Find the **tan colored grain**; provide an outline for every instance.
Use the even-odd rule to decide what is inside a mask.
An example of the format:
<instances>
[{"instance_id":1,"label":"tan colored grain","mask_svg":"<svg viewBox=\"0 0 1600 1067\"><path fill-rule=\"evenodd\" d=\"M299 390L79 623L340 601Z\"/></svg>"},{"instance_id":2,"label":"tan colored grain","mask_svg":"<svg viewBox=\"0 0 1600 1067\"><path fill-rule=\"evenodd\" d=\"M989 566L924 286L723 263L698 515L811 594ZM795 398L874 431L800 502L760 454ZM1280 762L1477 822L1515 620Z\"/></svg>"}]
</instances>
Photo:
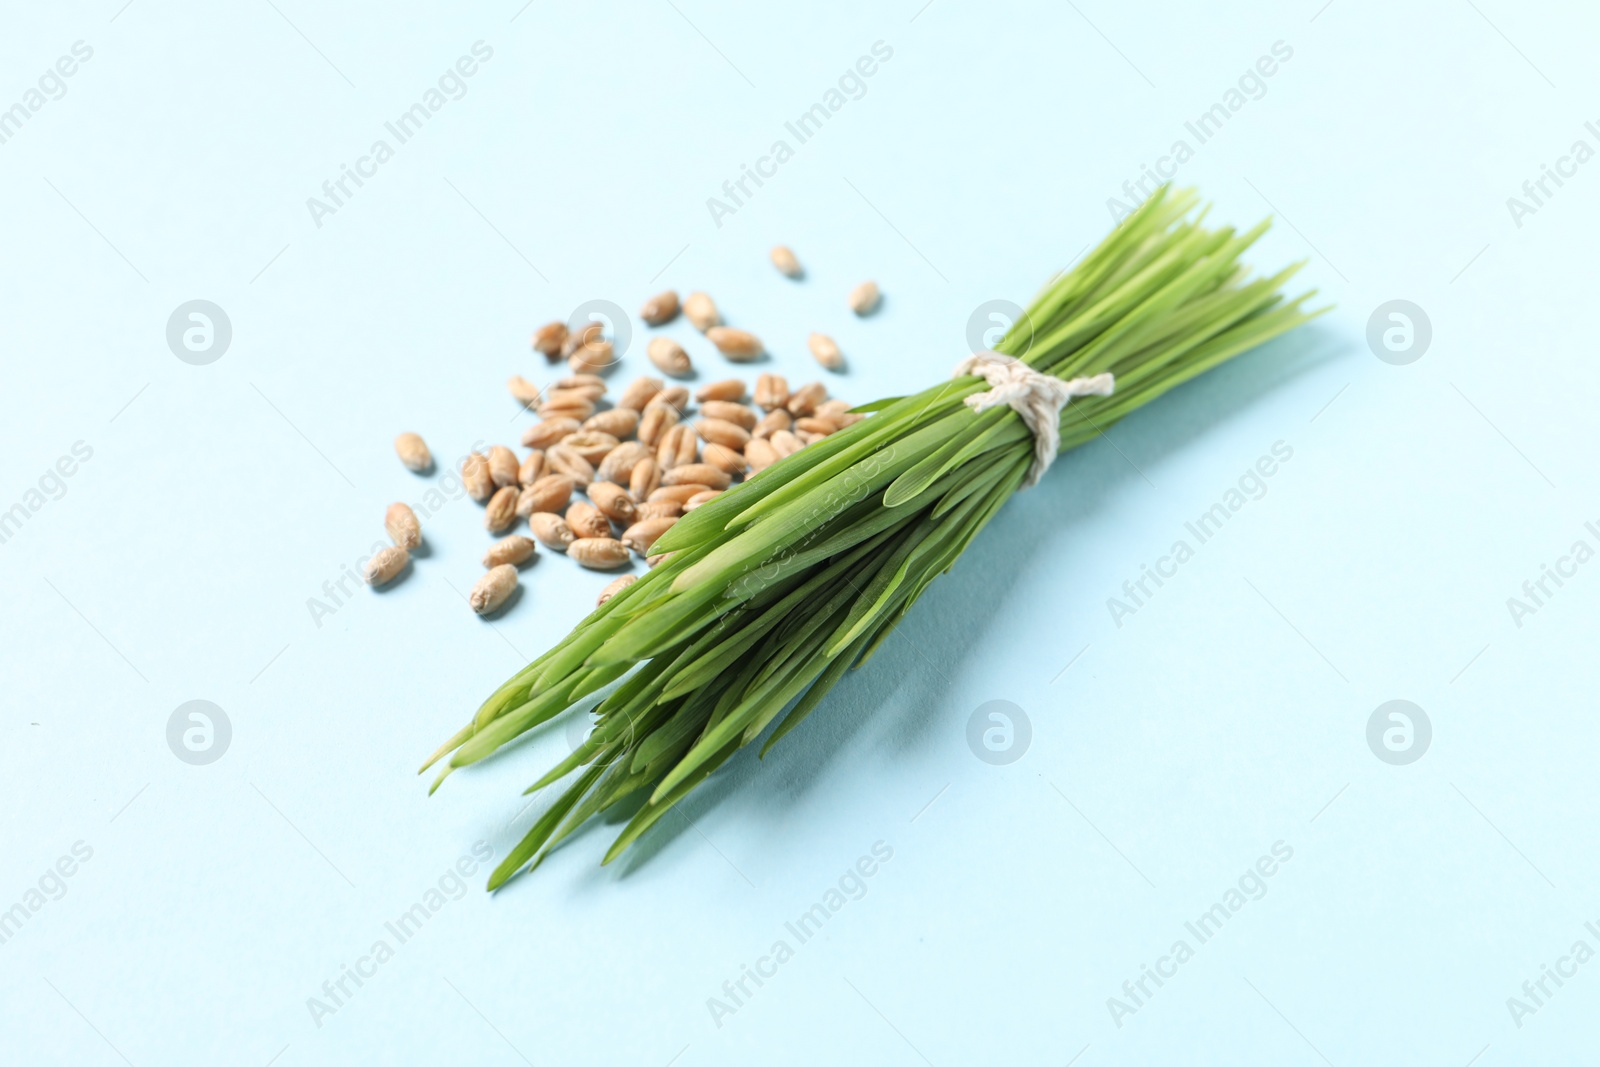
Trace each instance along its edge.
<instances>
[{"instance_id":1,"label":"tan colored grain","mask_svg":"<svg viewBox=\"0 0 1600 1067\"><path fill-rule=\"evenodd\" d=\"M648 503L658 503L669 502L681 505L697 493L712 488L708 485L689 483L683 485L669 486L661 486L649 495Z\"/></svg>"},{"instance_id":2,"label":"tan colored grain","mask_svg":"<svg viewBox=\"0 0 1600 1067\"><path fill-rule=\"evenodd\" d=\"M716 326L722 321L715 303L707 293L697 291L690 294L683 301L682 310L685 317L698 329L703 333Z\"/></svg>"},{"instance_id":3,"label":"tan colored grain","mask_svg":"<svg viewBox=\"0 0 1600 1067\"><path fill-rule=\"evenodd\" d=\"M410 506L402 502L395 502L388 507L385 517L385 528L395 545L410 550L420 547L422 541L419 520Z\"/></svg>"},{"instance_id":4,"label":"tan colored grain","mask_svg":"<svg viewBox=\"0 0 1600 1067\"><path fill-rule=\"evenodd\" d=\"M568 525L579 538L590 538L609 537L612 533L609 519L593 504L583 501L576 501L569 506L564 516Z\"/></svg>"},{"instance_id":5,"label":"tan colored grain","mask_svg":"<svg viewBox=\"0 0 1600 1067\"><path fill-rule=\"evenodd\" d=\"M794 428L796 433L813 433L822 436L826 436L837 431L840 427L835 419L818 415L814 415L796 420Z\"/></svg>"},{"instance_id":6,"label":"tan colored grain","mask_svg":"<svg viewBox=\"0 0 1600 1067\"><path fill-rule=\"evenodd\" d=\"M603 339L603 326L597 322L592 322L576 331L569 331L563 341L560 353L563 358L569 358L580 348L600 343Z\"/></svg>"},{"instance_id":7,"label":"tan colored grain","mask_svg":"<svg viewBox=\"0 0 1600 1067\"><path fill-rule=\"evenodd\" d=\"M617 484L609 482L595 482L589 487L588 495L595 507L607 518L625 526L635 521L636 505L628 490Z\"/></svg>"},{"instance_id":8,"label":"tan colored grain","mask_svg":"<svg viewBox=\"0 0 1600 1067\"><path fill-rule=\"evenodd\" d=\"M821 382L812 382L793 392L786 405L786 409L796 418L813 415L818 405L828 397L826 388Z\"/></svg>"},{"instance_id":9,"label":"tan colored grain","mask_svg":"<svg viewBox=\"0 0 1600 1067\"><path fill-rule=\"evenodd\" d=\"M574 449L558 444L546 450L547 468L555 473L567 476L579 487L587 487L595 478L594 466Z\"/></svg>"},{"instance_id":10,"label":"tan colored grain","mask_svg":"<svg viewBox=\"0 0 1600 1067\"><path fill-rule=\"evenodd\" d=\"M673 518L680 517L683 513L683 504L676 501L663 501L640 504L636 510L635 521L641 521L657 518Z\"/></svg>"},{"instance_id":11,"label":"tan colored grain","mask_svg":"<svg viewBox=\"0 0 1600 1067\"><path fill-rule=\"evenodd\" d=\"M461 479L464 487L473 500L481 503L487 501L493 494L495 487L490 471L488 459L479 452L471 452L462 460Z\"/></svg>"},{"instance_id":12,"label":"tan colored grain","mask_svg":"<svg viewBox=\"0 0 1600 1067\"><path fill-rule=\"evenodd\" d=\"M841 350L833 339L821 333L813 332L808 337L808 348L818 363L826 369L836 371L843 368L844 360Z\"/></svg>"},{"instance_id":13,"label":"tan colored grain","mask_svg":"<svg viewBox=\"0 0 1600 1067\"><path fill-rule=\"evenodd\" d=\"M543 450L535 449L521 461L518 471L518 483L524 486L530 485L544 474L545 456Z\"/></svg>"},{"instance_id":14,"label":"tan colored grain","mask_svg":"<svg viewBox=\"0 0 1600 1067\"><path fill-rule=\"evenodd\" d=\"M658 326L669 322L679 314L680 308L679 297L675 291L668 290L649 298L640 309L640 316L643 321L652 326Z\"/></svg>"},{"instance_id":15,"label":"tan colored grain","mask_svg":"<svg viewBox=\"0 0 1600 1067\"><path fill-rule=\"evenodd\" d=\"M390 582L404 570L409 561L409 553L405 548L398 546L390 546L382 549L368 560L363 570L363 578L368 585L377 586Z\"/></svg>"},{"instance_id":16,"label":"tan colored grain","mask_svg":"<svg viewBox=\"0 0 1600 1067\"><path fill-rule=\"evenodd\" d=\"M568 358L568 366L572 371L582 373L595 373L607 370L616 363L613 344L608 340L602 340L580 346Z\"/></svg>"},{"instance_id":17,"label":"tan colored grain","mask_svg":"<svg viewBox=\"0 0 1600 1067\"><path fill-rule=\"evenodd\" d=\"M568 335L568 328L564 322L554 321L540 327L533 336L532 348L545 356L548 362L555 363L561 356L563 347Z\"/></svg>"},{"instance_id":18,"label":"tan colored grain","mask_svg":"<svg viewBox=\"0 0 1600 1067\"><path fill-rule=\"evenodd\" d=\"M786 457L802 449L806 443L789 430L780 430L773 433L769 439L771 444L781 457Z\"/></svg>"},{"instance_id":19,"label":"tan colored grain","mask_svg":"<svg viewBox=\"0 0 1600 1067\"><path fill-rule=\"evenodd\" d=\"M697 400L702 404L709 401L740 401L746 394L746 384L740 379L732 378L706 384L699 389L695 395Z\"/></svg>"},{"instance_id":20,"label":"tan colored grain","mask_svg":"<svg viewBox=\"0 0 1600 1067\"><path fill-rule=\"evenodd\" d=\"M712 500L721 494L722 491L716 490L708 490L697 494L689 499L684 506L684 511L687 513Z\"/></svg>"},{"instance_id":21,"label":"tan colored grain","mask_svg":"<svg viewBox=\"0 0 1600 1067\"><path fill-rule=\"evenodd\" d=\"M606 392L608 387L604 379L597 375L586 373L577 373L561 379L550 387L555 390L569 391L581 393L590 399L598 401Z\"/></svg>"},{"instance_id":22,"label":"tan colored grain","mask_svg":"<svg viewBox=\"0 0 1600 1067\"><path fill-rule=\"evenodd\" d=\"M872 312L878 305L881 299L880 290L876 283L869 280L861 283L850 291L847 301L849 307L859 316L864 316Z\"/></svg>"},{"instance_id":23,"label":"tan colored grain","mask_svg":"<svg viewBox=\"0 0 1600 1067\"><path fill-rule=\"evenodd\" d=\"M693 373L692 361L682 346L672 339L664 336L659 336L651 339L646 348L646 353L652 364L664 373L675 376L687 376Z\"/></svg>"},{"instance_id":24,"label":"tan colored grain","mask_svg":"<svg viewBox=\"0 0 1600 1067\"><path fill-rule=\"evenodd\" d=\"M597 607L603 605L636 581L638 577L630 574L620 576L607 585L601 592L597 600Z\"/></svg>"},{"instance_id":25,"label":"tan colored grain","mask_svg":"<svg viewBox=\"0 0 1600 1067\"><path fill-rule=\"evenodd\" d=\"M547 512L559 512L565 508L572 495L576 484L571 477L558 473L544 475L522 491L527 505L526 515Z\"/></svg>"},{"instance_id":26,"label":"tan colored grain","mask_svg":"<svg viewBox=\"0 0 1600 1067\"><path fill-rule=\"evenodd\" d=\"M701 484L710 488L725 489L731 482L731 477L726 471L706 463L690 463L676 466L663 472L663 485Z\"/></svg>"},{"instance_id":27,"label":"tan colored grain","mask_svg":"<svg viewBox=\"0 0 1600 1067\"><path fill-rule=\"evenodd\" d=\"M788 277L797 279L803 276L803 270L794 252L786 246L780 245L771 248L770 259L774 266L782 273Z\"/></svg>"},{"instance_id":28,"label":"tan colored grain","mask_svg":"<svg viewBox=\"0 0 1600 1067\"><path fill-rule=\"evenodd\" d=\"M520 464L515 455L507 446L495 445L490 448L487 459L491 479L497 488L518 484Z\"/></svg>"},{"instance_id":29,"label":"tan colored grain","mask_svg":"<svg viewBox=\"0 0 1600 1067\"><path fill-rule=\"evenodd\" d=\"M652 447L658 445L665 432L680 421L678 410L671 405L653 400L644 410L637 432L639 441Z\"/></svg>"},{"instance_id":30,"label":"tan colored grain","mask_svg":"<svg viewBox=\"0 0 1600 1067\"><path fill-rule=\"evenodd\" d=\"M520 535L510 535L494 543L486 552L483 563L487 569L502 565L519 565L534 557L538 544L531 538Z\"/></svg>"},{"instance_id":31,"label":"tan colored grain","mask_svg":"<svg viewBox=\"0 0 1600 1067\"><path fill-rule=\"evenodd\" d=\"M529 520L530 529L540 543L555 551L564 551L577 538L562 516L550 511L541 511L533 514Z\"/></svg>"},{"instance_id":32,"label":"tan colored grain","mask_svg":"<svg viewBox=\"0 0 1600 1067\"><path fill-rule=\"evenodd\" d=\"M786 378L779 374L765 373L758 376L754 391L754 401L756 405L767 411L779 409L785 405L789 397L789 388Z\"/></svg>"},{"instance_id":33,"label":"tan colored grain","mask_svg":"<svg viewBox=\"0 0 1600 1067\"><path fill-rule=\"evenodd\" d=\"M526 406L533 406L539 403L541 398L541 389L520 375L512 375L507 382L508 390L516 401Z\"/></svg>"},{"instance_id":34,"label":"tan colored grain","mask_svg":"<svg viewBox=\"0 0 1600 1067\"><path fill-rule=\"evenodd\" d=\"M753 438L769 438L775 432L779 430L788 430L792 428L793 418L787 411L781 408L777 408L767 413L758 423L752 433Z\"/></svg>"},{"instance_id":35,"label":"tan colored grain","mask_svg":"<svg viewBox=\"0 0 1600 1067\"><path fill-rule=\"evenodd\" d=\"M572 390L553 390L546 393L536 411L542 419L563 418L573 418L581 421L591 416L595 409L595 402L584 391Z\"/></svg>"},{"instance_id":36,"label":"tan colored grain","mask_svg":"<svg viewBox=\"0 0 1600 1067\"><path fill-rule=\"evenodd\" d=\"M705 445L702 450L702 459L704 463L714 467L729 475L743 474L748 468L748 464L743 455L742 447L736 448L713 442Z\"/></svg>"},{"instance_id":37,"label":"tan colored grain","mask_svg":"<svg viewBox=\"0 0 1600 1067\"><path fill-rule=\"evenodd\" d=\"M758 472L778 461L781 457L769 440L754 438L744 448L744 455L752 473Z\"/></svg>"},{"instance_id":38,"label":"tan colored grain","mask_svg":"<svg viewBox=\"0 0 1600 1067\"><path fill-rule=\"evenodd\" d=\"M639 460L634 466L628 478L628 486L630 494L635 501L643 501L660 485L660 467L652 455Z\"/></svg>"},{"instance_id":39,"label":"tan colored grain","mask_svg":"<svg viewBox=\"0 0 1600 1067\"><path fill-rule=\"evenodd\" d=\"M563 438L580 430L581 425L578 419L567 417L543 420L525 429L520 442L526 447L544 449L559 442Z\"/></svg>"},{"instance_id":40,"label":"tan colored grain","mask_svg":"<svg viewBox=\"0 0 1600 1067\"><path fill-rule=\"evenodd\" d=\"M640 377L629 384L617 402L617 407L642 412L649 402L663 392L664 382L660 379L649 377Z\"/></svg>"},{"instance_id":41,"label":"tan colored grain","mask_svg":"<svg viewBox=\"0 0 1600 1067\"><path fill-rule=\"evenodd\" d=\"M484 521L485 528L492 532L498 533L508 529L515 524L517 517L516 509L521 491L515 486L505 486L496 490L486 506Z\"/></svg>"},{"instance_id":42,"label":"tan colored grain","mask_svg":"<svg viewBox=\"0 0 1600 1067\"><path fill-rule=\"evenodd\" d=\"M584 567L594 569L613 569L626 565L629 561L628 549L622 542L610 537L578 538L567 547L567 554Z\"/></svg>"},{"instance_id":43,"label":"tan colored grain","mask_svg":"<svg viewBox=\"0 0 1600 1067\"><path fill-rule=\"evenodd\" d=\"M628 528L622 535L621 543L636 552L642 557L649 555L649 550L656 540L680 520L670 517L660 517L637 522Z\"/></svg>"},{"instance_id":44,"label":"tan colored grain","mask_svg":"<svg viewBox=\"0 0 1600 1067\"><path fill-rule=\"evenodd\" d=\"M694 463L697 454L698 438L691 426L680 423L669 428L662 436L656 452L657 463L664 473L680 465Z\"/></svg>"},{"instance_id":45,"label":"tan colored grain","mask_svg":"<svg viewBox=\"0 0 1600 1067\"><path fill-rule=\"evenodd\" d=\"M425 472L433 466L433 458L423 438L418 434L407 432L397 436L394 443L396 451L404 466L415 472Z\"/></svg>"},{"instance_id":46,"label":"tan colored grain","mask_svg":"<svg viewBox=\"0 0 1600 1067\"><path fill-rule=\"evenodd\" d=\"M612 450L601 460L596 470L596 477L601 480L621 484L628 483L632 472L640 461L653 456L653 450L644 443L637 441L625 441Z\"/></svg>"},{"instance_id":47,"label":"tan colored grain","mask_svg":"<svg viewBox=\"0 0 1600 1067\"><path fill-rule=\"evenodd\" d=\"M750 439L750 433L743 427L719 418L703 418L695 424L696 433L706 442L741 450Z\"/></svg>"},{"instance_id":48,"label":"tan colored grain","mask_svg":"<svg viewBox=\"0 0 1600 1067\"><path fill-rule=\"evenodd\" d=\"M760 357L765 351L762 343L758 337L749 331L723 326L716 326L707 330L706 335L724 356L735 362L746 362Z\"/></svg>"},{"instance_id":49,"label":"tan colored grain","mask_svg":"<svg viewBox=\"0 0 1600 1067\"><path fill-rule=\"evenodd\" d=\"M589 463L592 467L602 461L620 442L616 436L596 430L584 430L563 439L558 447L570 449Z\"/></svg>"},{"instance_id":50,"label":"tan colored grain","mask_svg":"<svg viewBox=\"0 0 1600 1067\"><path fill-rule=\"evenodd\" d=\"M652 400L671 406L681 415L687 408L689 404L689 393L686 387L681 385L674 385L663 388Z\"/></svg>"},{"instance_id":51,"label":"tan colored grain","mask_svg":"<svg viewBox=\"0 0 1600 1067\"><path fill-rule=\"evenodd\" d=\"M701 414L707 418L720 419L734 424L747 431L753 430L758 421L758 416L753 409L743 404L721 401L706 401L701 406Z\"/></svg>"},{"instance_id":52,"label":"tan colored grain","mask_svg":"<svg viewBox=\"0 0 1600 1067\"><path fill-rule=\"evenodd\" d=\"M494 566L481 577L473 587L468 596L469 605L476 614L485 615L492 613L505 604L518 586L517 567L507 563Z\"/></svg>"}]
</instances>

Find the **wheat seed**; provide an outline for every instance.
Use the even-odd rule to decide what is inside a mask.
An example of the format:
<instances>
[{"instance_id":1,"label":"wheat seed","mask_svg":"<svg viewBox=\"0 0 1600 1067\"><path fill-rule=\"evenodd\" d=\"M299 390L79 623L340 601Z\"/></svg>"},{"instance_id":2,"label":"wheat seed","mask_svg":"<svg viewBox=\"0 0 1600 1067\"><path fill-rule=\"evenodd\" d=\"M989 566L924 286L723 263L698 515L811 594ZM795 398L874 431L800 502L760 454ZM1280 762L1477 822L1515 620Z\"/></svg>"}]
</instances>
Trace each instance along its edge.
<instances>
[{"instance_id":1,"label":"wheat seed","mask_svg":"<svg viewBox=\"0 0 1600 1067\"><path fill-rule=\"evenodd\" d=\"M643 321L652 326L658 326L669 322L678 315L680 308L679 298L675 291L669 290L648 299L641 308L640 316Z\"/></svg>"},{"instance_id":2,"label":"wheat seed","mask_svg":"<svg viewBox=\"0 0 1600 1067\"><path fill-rule=\"evenodd\" d=\"M395 440L395 449L404 466L415 472L424 472L432 468L433 458L422 436L409 432L399 434Z\"/></svg>"},{"instance_id":3,"label":"wheat seed","mask_svg":"<svg viewBox=\"0 0 1600 1067\"><path fill-rule=\"evenodd\" d=\"M469 593L468 600L473 611L481 616L492 613L504 604L515 590L518 584L517 568L509 563L494 566L478 580Z\"/></svg>"},{"instance_id":4,"label":"wheat seed","mask_svg":"<svg viewBox=\"0 0 1600 1067\"><path fill-rule=\"evenodd\" d=\"M410 550L420 547L421 543L420 523L412 508L402 501L389 505L385 517L385 528L395 545Z\"/></svg>"},{"instance_id":5,"label":"wheat seed","mask_svg":"<svg viewBox=\"0 0 1600 1067\"><path fill-rule=\"evenodd\" d=\"M398 546L390 546L382 549L368 560L363 570L363 577L367 584L374 586L386 584L400 574L409 561L409 553L405 548Z\"/></svg>"},{"instance_id":6,"label":"wheat seed","mask_svg":"<svg viewBox=\"0 0 1600 1067\"><path fill-rule=\"evenodd\" d=\"M501 565L518 565L534 557L538 545L533 539L520 535L510 535L491 545L483 559L484 566L491 569Z\"/></svg>"},{"instance_id":7,"label":"wheat seed","mask_svg":"<svg viewBox=\"0 0 1600 1067\"><path fill-rule=\"evenodd\" d=\"M577 538L567 547L567 554L584 567L594 569L613 569L627 564L629 560L628 549L621 541L608 537Z\"/></svg>"}]
</instances>

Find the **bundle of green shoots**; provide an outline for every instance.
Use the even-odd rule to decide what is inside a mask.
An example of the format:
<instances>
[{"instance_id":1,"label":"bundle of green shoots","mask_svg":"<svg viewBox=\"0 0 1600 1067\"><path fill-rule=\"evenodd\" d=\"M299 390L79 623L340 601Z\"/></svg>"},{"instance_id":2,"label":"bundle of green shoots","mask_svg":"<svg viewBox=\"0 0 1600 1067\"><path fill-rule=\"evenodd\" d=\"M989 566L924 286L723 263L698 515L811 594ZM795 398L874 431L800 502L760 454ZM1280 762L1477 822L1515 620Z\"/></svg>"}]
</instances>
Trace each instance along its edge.
<instances>
[{"instance_id":1,"label":"bundle of green shoots","mask_svg":"<svg viewBox=\"0 0 1600 1067\"><path fill-rule=\"evenodd\" d=\"M862 406L871 416L806 447L685 515L651 549L668 558L589 615L565 639L501 686L422 769L449 757L433 788L455 769L480 761L568 708L599 698L588 738L526 791L531 793L579 772L492 874L487 887L497 888L590 819L621 804L633 813L603 858L608 864L735 753L780 719L760 750L763 754L808 716L848 669L867 660L935 577L946 571L1022 483L1033 459L1033 433L1006 404L975 412L963 402L990 387L981 377L963 375L913 395ZM1092 441L1111 423L1201 373L1320 314L1301 310L1311 293L1286 301L1280 290L1301 264L1254 281L1238 258L1269 227L1206 229L1196 193L1163 188L1071 270L1051 282L995 349L1062 379L1112 372L1114 393L1075 399L1060 414L1062 449Z\"/></svg>"}]
</instances>

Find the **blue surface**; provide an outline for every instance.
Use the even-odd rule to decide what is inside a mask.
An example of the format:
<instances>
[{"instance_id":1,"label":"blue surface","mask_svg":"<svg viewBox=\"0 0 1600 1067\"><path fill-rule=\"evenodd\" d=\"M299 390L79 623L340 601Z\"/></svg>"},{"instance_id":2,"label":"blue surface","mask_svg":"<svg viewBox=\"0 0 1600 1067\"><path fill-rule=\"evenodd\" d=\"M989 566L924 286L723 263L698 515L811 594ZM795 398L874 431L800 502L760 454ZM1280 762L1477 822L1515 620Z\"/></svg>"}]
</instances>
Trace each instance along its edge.
<instances>
[{"instance_id":1,"label":"blue surface","mask_svg":"<svg viewBox=\"0 0 1600 1067\"><path fill-rule=\"evenodd\" d=\"M343 5L113 1L10 6L0 44L0 105L28 111L0 146L6 205L1 512L21 503L27 521L2 543L0 910L20 905L0 952L0 1060L23 1064L440 1062L596 1064L1474 1064L1588 1062L1600 964L1569 959L1576 941L1598 951L1593 624L1600 565L1559 562L1578 540L1600 549L1592 431L1599 384L1592 329L1599 164L1560 161L1594 118L1593 15L1559 4L1226 3L1201 5L831 4ZM1279 212L1252 259L1267 268L1300 258L1336 313L1137 414L1016 499L879 654L762 764L743 754L624 863L597 867L611 830L583 832L531 877L489 898L481 856L501 857L537 813L518 792L567 748L562 723L428 797L414 767L503 677L565 633L608 579L543 557L511 610L488 626L462 604L486 540L476 507L456 499L424 523L432 551L389 593L358 592L319 621L307 607L381 536L384 506L423 493L389 448L396 431L420 430L444 460L518 433L505 376L548 377L526 348L530 329L593 298L633 308L658 288L708 289L796 383L814 377L803 336L832 331L851 359L834 392L857 402L939 380L964 353L967 316L987 299L1024 299L1111 225L1109 201L1184 140L1177 176L1216 201L1213 218L1245 225ZM231 346L204 367L175 359L164 334L174 308L200 298L226 310ZM1433 340L1419 361L1391 366L1367 348L1368 316L1396 298L1424 308ZM233 732L221 759L191 766L168 749L168 717L191 699L223 707ZM1421 759L1394 766L1368 748L1368 718L1396 698L1421 706L1433 732ZM995 699L1024 709L1032 738L1020 761L991 766L968 749L968 719ZM803 145L785 130L876 47L889 52ZM438 110L381 165L362 157L443 78ZM706 201L758 163L772 176L718 220ZM1203 545L1186 528L1242 481L1245 501ZM306 207L347 164L370 174L330 215ZM856 321L843 294L870 276L886 293L879 314ZM1507 606L1548 565L1569 571L1520 618ZM765 263L772 243L792 244L810 272L797 286ZM1159 563L1172 576L1131 603L1122 588ZM821 902L828 920L804 941L788 926ZM1202 142L1187 128L1217 103L1228 116ZM1187 927L1220 903L1227 920L1202 939ZM1276 447L1293 453L1258 483L1248 475ZM698 342L702 381L730 371ZM1570 175L1528 198L1544 163ZM638 339L619 377L646 369Z\"/></svg>"}]
</instances>

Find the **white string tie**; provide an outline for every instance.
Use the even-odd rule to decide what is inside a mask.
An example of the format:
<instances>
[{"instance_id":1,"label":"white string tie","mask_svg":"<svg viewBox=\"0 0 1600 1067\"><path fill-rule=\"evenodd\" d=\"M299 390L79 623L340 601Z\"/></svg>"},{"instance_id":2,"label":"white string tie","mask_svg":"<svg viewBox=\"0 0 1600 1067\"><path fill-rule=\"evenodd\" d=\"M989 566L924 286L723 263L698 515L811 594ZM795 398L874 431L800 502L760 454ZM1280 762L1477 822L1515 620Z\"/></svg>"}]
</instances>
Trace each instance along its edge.
<instances>
[{"instance_id":1,"label":"white string tie","mask_svg":"<svg viewBox=\"0 0 1600 1067\"><path fill-rule=\"evenodd\" d=\"M954 369L953 377L976 375L986 379L991 389L967 397L964 403L978 413L1003 402L1016 411L1034 435L1034 459L1023 484L1024 488L1034 486L1056 458L1060 441L1059 422L1061 409L1074 397L1111 395L1115 387L1114 375L1109 372L1066 380L1036 370L1016 358L991 351L982 351L964 360Z\"/></svg>"}]
</instances>

